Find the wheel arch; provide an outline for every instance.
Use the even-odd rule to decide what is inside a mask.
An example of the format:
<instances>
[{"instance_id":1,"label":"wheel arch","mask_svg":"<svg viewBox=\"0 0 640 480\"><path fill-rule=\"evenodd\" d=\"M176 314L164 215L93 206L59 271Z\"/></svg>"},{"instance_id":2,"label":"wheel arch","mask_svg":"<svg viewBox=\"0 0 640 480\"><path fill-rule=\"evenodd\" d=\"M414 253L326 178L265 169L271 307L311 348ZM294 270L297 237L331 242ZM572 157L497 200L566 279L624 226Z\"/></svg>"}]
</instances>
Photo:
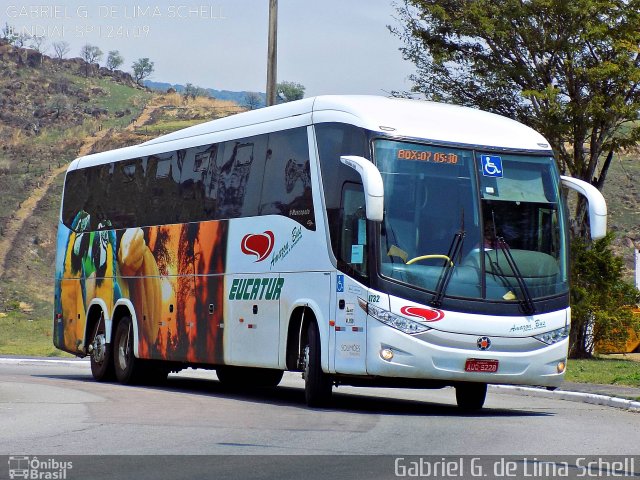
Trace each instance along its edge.
<instances>
[{"instance_id":1,"label":"wheel arch","mask_svg":"<svg viewBox=\"0 0 640 480\"><path fill-rule=\"evenodd\" d=\"M115 332L119 323L123 318L128 316L131 320L133 327L134 340L133 338L134 353L135 357L139 358L139 335L137 317L135 311L135 307L129 299L119 299L114 306L114 311L111 319L107 326L107 343L111 343L115 335Z\"/></svg>"},{"instance_id":2,"label":"wheel arch","mask_svg":"<svg viewBox=\"0 0 640 480\"><path fill-rule=\"evenodd\" d=\"M110 332L109 331L109 324L110 318L108 312L108 308L105 302L101 299L93 299L90 304L86 316L86 317L83 347L85 354L88 354L88 347L91 340L89 337L94 330L96 324L103 318L105 322L105 332ZM107 342L108 340L108 333L107 334Z\"/></svg>"},{"instance_id":3,"label":"wheel arch","mask_svg":"<svg viewBox=\"0 0 640 480\"><path fill-rule=\"evenodd\" d=\"M294 371L300 371L300 357L302 354L302 350L308 339L307 329L310 322L315 322L320 333L321 342L323 346L321 354L321 358L323 369L328 370L328 349L324 348L328 343L328 323L323 321L323 317L319 306L316 302L307 299L296 303L292 305L287 328L286 346L285 361L287 370ZM323 328L323 323L326 323L327 328Z\"/></svg>"}]
</instances>

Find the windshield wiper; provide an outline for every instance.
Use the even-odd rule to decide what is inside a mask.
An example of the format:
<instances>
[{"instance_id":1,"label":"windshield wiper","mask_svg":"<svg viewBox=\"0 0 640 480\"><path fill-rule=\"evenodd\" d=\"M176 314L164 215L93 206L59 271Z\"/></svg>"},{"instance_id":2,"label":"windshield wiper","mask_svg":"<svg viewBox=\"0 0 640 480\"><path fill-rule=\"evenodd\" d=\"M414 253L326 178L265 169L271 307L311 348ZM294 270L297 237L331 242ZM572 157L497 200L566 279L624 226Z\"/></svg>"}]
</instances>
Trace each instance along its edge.
<instances>
[{"instance_id":1,"label":"windshield wiper","mask_svg":"<svg viewBox=\"0 0 640 480\"><path fill-rule=\"evenodd\" d=\"M441 306L444 295L452 276L454 267L454 259L457 259L461 251L465 235L464 228L458 232L454 234L447 256L449 260L445 261L442 272L439 278L435 294L430 304L438 309Z\"/></svg>"},{"instance_id":2,"label":"windshield wiper","mask_svg":"<svg viewBox=\"0 0 640 480\"><path fill-rule=\"evenodd\" d=\"M510 250L510 248L504 238L499 235L496 239L497 246L503 253L511 270L515 277L523 297L520 303L525 314L528 315L534 314L536 309L531 295L524 279Z\"/></svg>"}]
</instances>

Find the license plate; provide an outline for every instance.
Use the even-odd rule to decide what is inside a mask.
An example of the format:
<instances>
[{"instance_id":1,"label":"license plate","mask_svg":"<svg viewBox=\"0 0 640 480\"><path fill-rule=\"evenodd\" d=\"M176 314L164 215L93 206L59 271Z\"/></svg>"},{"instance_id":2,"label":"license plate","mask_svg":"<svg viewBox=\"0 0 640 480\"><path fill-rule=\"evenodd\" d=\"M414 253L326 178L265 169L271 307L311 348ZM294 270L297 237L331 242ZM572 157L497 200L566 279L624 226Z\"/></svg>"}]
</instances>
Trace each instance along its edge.
<instances>
[{"instance_id":1,"label":"license plate","mask_svg":"<svg viewBox=\"0 0 640 480\"><path fill-rule=\"evenodd\" d=\"M495 373L498 370L499 360L475 359L467 359L465 366L465 371L468 372Z\"/></svg>"}]
</instances>

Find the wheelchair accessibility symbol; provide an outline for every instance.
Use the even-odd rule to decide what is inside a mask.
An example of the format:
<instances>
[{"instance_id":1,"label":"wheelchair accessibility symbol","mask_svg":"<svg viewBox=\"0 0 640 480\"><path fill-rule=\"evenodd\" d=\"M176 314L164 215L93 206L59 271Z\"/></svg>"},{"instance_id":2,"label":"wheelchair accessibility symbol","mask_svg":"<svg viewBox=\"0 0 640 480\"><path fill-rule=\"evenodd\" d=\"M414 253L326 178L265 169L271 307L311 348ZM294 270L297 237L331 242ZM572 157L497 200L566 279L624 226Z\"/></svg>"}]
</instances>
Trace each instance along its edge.
<instances>
[{"instance_id":1,"label":"wheelchair accessibility symbol","mask_svg":"<svg viewBox=\"0 0 640 480\"><path fill-rule=\"evenodd\" d=\"M482 168L482 172L484 176L502 178L503 176L503 170L502 166L501 157L499 156L482 155L480 156Z\"/></svg>"}]
</instances>

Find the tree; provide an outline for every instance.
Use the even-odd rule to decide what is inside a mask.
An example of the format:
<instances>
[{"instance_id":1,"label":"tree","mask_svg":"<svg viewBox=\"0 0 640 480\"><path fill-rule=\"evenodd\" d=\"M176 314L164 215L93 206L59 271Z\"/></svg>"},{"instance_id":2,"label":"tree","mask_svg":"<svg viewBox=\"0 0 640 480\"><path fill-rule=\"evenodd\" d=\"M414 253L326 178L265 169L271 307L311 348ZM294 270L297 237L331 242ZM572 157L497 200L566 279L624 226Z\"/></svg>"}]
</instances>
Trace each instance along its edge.
<instances>
[{"instance_id":1,"label":"tree","mask_svg":"<svg viewBox=\"0 0 640 480\"><path fill-rule=\"evenodd\" d=\"M31 42L29 46L34 50L35 50L41 54L45 53L47 49L46 42L46 37L42 36L34 36L36 37L32 37Z\"/></svg>"},{"instance_id":2,"label":"tree","mask_svg":"<svg viewBox=\"0 0 640 480\"><path fill-rule=\"evenodd\" d=\"M52 45L54 51L54 55L56 59L57 58L61 60L70 52L70 46L68 42L64 41L57 41L59 42L54 42Z\"/></svg>"},{"instance_id":3,"label":"tree","mask_svg":"<svg viewBox=\"0 0 640 480\"><path fill-rule=\"evenodd\" d=\"M15 28L11 26L5 21L5 25L0 32L0 38L1 38L13 46L19 48L23 48L31 38L31 35L25 32L20 33L16 32Z\"/></svg>"},{"instance_id":4,"label":"tree","mask_svg":"<svg viewBox=\"0 0 640 480\"><path fill-rule=\"evenodd\" d=\"M31 35L27 33L18 33L13 42L14 47L23 48L27 45L27 42L31 39Z\"/></svg>"},{"instance_id":5,"label":"tree","mask_svg":"<svg viewBox=\"0 0 640 480\"><path fill-rule=\"evenodd\" d=\"M118 50L113 50L108 52L106 63L107 68L112 71L118 68L124 63L124 59Z\"/></svg>"},{"instance_id":6,"label":"tree","mask_svg":"<svg viewBox=\"0 0 640 480\"><path fill-rule=\"evenodd\" d=\"M195 100L196 97L210 97L209 92L204 88L194 85L190 83L187 83L183 92L183 95L185 102L189 99Z\"/></svg>"},{"instance_id":7,"label":"tree","mask_svg":"<svg viewBox=\"0 0 640 480\"><path fill-rule=\"evenodd\" d=\"M292 101L302 99L304 96L305 88L302 84L286 81L277 83L276 90L278 103L284 103Z\"/></svg>"},{"instance_id":8,"label":"tree","mask_svg":"<svg viewBox=\"0 0 640 480\"><path fill-rule=\"evenodd\" d=\"M56 113L55 118L57 119L61 113L70 109L71 108L71 104L67 95L60 93L52 96L52 97L49 103L49 107L53 109Z\"/></svg>"},{"instance_id":9,"label":"tree","mask_svg":"<svg viewBox=\"0 0 640 480\"><path fill-rule=\"evenodd\" d=\"M90 65L99 61L102 57L103 53L99 47L89 44L85 44L81 49L81 58L86 61L85 68L85 77L86 75L88 78Z\"/></svg>"},{"instance_id":10,"label":"tree","mask_svg":"<svg viewBox=\"0 0 640 480\"><path fill-rule=\"evenodd\" d=\"M623 280L623 261L614 255L611 249L612 233L606 237L590 244L579 238L572 242L571 256L572 272L571 304L572 308L572 321L570 337L570 355L574 358L590 357L595 343L603 342L611 344L625 344L630 329L637 331L640 327L640 321L634 317L629 306L640 302L640 292Z\"/></svg>"},{"instance_id":11,"label":"tree","mask_svg":"<svg viewBox=\"0 0 640 480\"><path fill-rule=\"evenodd\" d=\"M402 26L390 30L404 41L403 56L416 64L417 73L411 76L414 91L434 100L451 102L484 109L519 120L544 134L556 153L560 170L587 181L602 190L614 153L640 140L640 123L636 122L640 108L640 0L502 0L404 0L398 11ZM575 235L587 236L587 224L584 201L577 206Z\"/></svg>"},{"instance_id":12,"label":"tree","mask_svg":"<svg viewBox=\"0 0 640 480\"><path fill-rule=\"evenodd\" d=\"M132 66L135 81L138 85L143 86L142 81L147 78L153 73L154 69L154 62L151 62L147 57L141 58L134 62Z\"/></svg>"},{"instance_id":13,"label":"tree","mask_svg":"<svg viewBox=\"0 0 640 480\"><path fill-rule=\"evenodd\" d=\"M4 40L8 43L12 45L13 45L18 35L15 31L14 27L10 26L6 21L5 25L0 32L0 38Z\"/></svg>"},{"instance_id":14,"label":"tree","mask_svg":"<svg viewBox=\"0 0 640 480\"><path fill-rule=\"evenodd\" d=\"M259 93L255 92L246 92L244 99L244 103L245 107L251 110L257 109L263 106L264 103Z\"/></svg>"}]
</instances>

